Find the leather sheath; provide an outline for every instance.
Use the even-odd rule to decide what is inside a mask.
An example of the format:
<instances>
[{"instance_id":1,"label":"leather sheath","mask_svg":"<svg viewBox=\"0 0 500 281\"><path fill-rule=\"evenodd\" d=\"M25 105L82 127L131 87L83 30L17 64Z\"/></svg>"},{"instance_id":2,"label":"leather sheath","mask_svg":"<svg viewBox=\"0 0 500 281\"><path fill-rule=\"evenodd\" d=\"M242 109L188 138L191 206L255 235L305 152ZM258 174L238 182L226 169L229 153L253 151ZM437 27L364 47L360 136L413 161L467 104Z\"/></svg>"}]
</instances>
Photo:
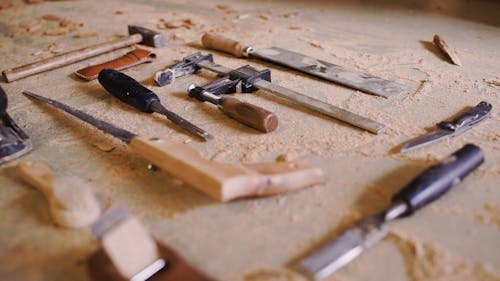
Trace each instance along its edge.
<instances>
[{"instance_id":1,"label":"leather sheath","mask_svg":"<svg viewBox=\"0 0 500 281\"><path fill-rule=\"evenodd\" d=\"M173 250L162 244L157 241L157 244L160 255L166 262L166 266L151 277L148 281L214 281L216 280L205 275L189 264L179 255ZM97 281L128 281L117 270L112 263L112 262L106 254L103 249L100 249L90 256L87 261L87 268L92 280Z\"/></svg>"},{"instance_id":2,"label":"leather sheath","mask_svg":"<svg viewBox=\"0 0 500 281\"><path fill-rule=\"evenodd\" d=\"M89 81L97 78L100 71L106 68L120 70L140 64L148 62L152 62L156 57L156 55L149 51L138 48L120 57L110 61L101 64L89 66L76 71L75 74L79 77L85 80Z\"/></svg>"}]
</instances>

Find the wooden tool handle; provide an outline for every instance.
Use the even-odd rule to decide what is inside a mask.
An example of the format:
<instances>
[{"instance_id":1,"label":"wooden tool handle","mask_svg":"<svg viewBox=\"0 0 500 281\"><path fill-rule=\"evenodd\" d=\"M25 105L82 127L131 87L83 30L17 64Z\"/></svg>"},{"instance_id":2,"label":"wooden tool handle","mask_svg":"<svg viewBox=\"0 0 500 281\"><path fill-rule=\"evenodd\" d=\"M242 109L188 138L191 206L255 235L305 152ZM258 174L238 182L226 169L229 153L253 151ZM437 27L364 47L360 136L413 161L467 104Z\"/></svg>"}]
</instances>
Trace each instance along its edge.
<instances>
[{"instance_id":1,"label":"wooden tool handle","mask_svg":"<svg viewBox=\"0 0 500 281\"><path fill-rule=\"evenodd\" d=\"M76 228L86 226L93 223L100 216L100 207L89 186L83 181L78 178L71 176L61 176L55 177L53 173L46 163L39 161L30 161L28 162L22 162L17 165L17 172L20 177L43 193L49 203L49 208L51 216L55 223L61 226Z\"/></svg>"},{"instance_id":2,"label":"wooden tool handle","mask_svg":"<svg viewBox=\"0 0 500 281\"><path fill-rule=\"evenodd\" d=\"M219 109L227 115L236 120L246 125L265 133L272 132L277 128L278 124L278 120L277 116L273 113L261 107L245 102L239 100L235 98L229 97L231 98L222 98L219 105Z\"/></svg>"},{"instance_id":3,"label":"wooden tool handle","mask_svg":"<svg viewBox=\"0 0 500 281\"><path fill-rule=\"evenodd\" d=\"M185 144L157 138L147 139L140 137L134 137L130 144L132 149L149 161L208 195L220 201L227 201L242 197L267 195L289 191L320 183L324 181L322 169L298 163L262 163L239 165L221 163L205 159L193 148Z\"/></svg>"},{"instance_id":4,"label":"wooden tool handle","mask_svg":"<svg viewBox=\"0 0 500 281\"><path fill-rule=\"evenodd\" d=\"M107 42L95 45L72 51L38 61L11 69L3 71L3 76L7 82L11 82L35 74L67 65L95 56L121 48L126 47L141 42L143 38L141 34L136 34L110 42Z\"/></svg>"},{"instance_id":5,"label":"wooden tool handle","mask_svg":"<svg viewBox=\"0 0 500 281\"><path fill-rule=\"evenodd\" d=\"M202 37L202 42L203 46L207 48L225 52L233 55L237 57L243 57L245 56L243 51L248 47L241 43L216 34L205 33Z\"/></svg>"}]
</instances>

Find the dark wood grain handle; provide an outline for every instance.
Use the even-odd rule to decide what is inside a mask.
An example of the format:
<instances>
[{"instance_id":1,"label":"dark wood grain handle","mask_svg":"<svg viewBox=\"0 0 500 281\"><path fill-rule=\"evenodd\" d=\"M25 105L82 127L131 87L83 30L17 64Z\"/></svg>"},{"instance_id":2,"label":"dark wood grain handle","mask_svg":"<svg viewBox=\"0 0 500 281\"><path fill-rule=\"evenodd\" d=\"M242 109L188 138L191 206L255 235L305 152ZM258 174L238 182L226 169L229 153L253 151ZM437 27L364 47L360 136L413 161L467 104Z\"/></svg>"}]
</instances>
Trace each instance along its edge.
<instances>
[{"instance_id":1,"label":"dark wood grain handle","mask_svg":"<svg viewBox=\"0 0 500 281\"><path fill-rule=\"evenodd\" d=\"M218 35L209 33L205 33L202 38L202 43L205 48L216 50L228 53L233 55L237 57L244 57L244 50L248 47L243 44L237 41Z\"/></svg>"},{"instance_id":2,"label":"dark wood grain handle","mask_svg":"<svg viewBox=\"0 0 500 281\"><path fill-rule=\"evenodd\" d=\"M223 98L219 105L219 109L227 115L236 120L246 125L265 133L272 132L277 128L278 124L278 119L275 114L260 107L246 102L241 101L235 98Z\"/></svg>"}]
</instances>

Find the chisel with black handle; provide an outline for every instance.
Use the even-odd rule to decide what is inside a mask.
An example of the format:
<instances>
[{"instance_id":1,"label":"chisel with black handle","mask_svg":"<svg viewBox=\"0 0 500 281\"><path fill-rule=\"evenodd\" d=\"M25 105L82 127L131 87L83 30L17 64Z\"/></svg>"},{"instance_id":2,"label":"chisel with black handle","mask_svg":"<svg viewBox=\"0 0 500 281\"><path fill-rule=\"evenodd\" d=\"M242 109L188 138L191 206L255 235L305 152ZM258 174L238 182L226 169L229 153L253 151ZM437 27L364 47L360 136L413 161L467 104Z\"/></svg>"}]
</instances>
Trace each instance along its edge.
<instances>
[{"instance_id":1,"label":"chisel with black handle","mask_svg":"<svg viewBox=\"0 0 500 281\"><path fill-rule=\"evenodd\" d=\"M363 219L351 228L342 233L339 237L325 245L311 254L301 259L294 267L311 280L319 280L327 277L356 258L366 249L386 236L388 232L386 222L413 214L415 211L439 198L462 180L484 162L484 156L480 148L472 144L468 144L463 147L439 163L434 165L427 169L410 182L407 186L393 196L392 203L388 208L377 214Z\"/></svg>"},{"instance_id":2,"label":"chisel with black handle","mask_svg":"<svg viewBox=\"0 0 500 281\"><path fill-rule=\"evenodd\" d=\"M99 73L98 78L101 85L111 94L125 103L130 105L143 112L147 113L151 113L155 112L164 115L175 124L195 135L205 140L213 138L210 134L173 112L167 109L162 105L158 96L153 92L139 83L131 77L124 74L118 71L110 69L104 69Z\"/></svg>"}]
</instances>

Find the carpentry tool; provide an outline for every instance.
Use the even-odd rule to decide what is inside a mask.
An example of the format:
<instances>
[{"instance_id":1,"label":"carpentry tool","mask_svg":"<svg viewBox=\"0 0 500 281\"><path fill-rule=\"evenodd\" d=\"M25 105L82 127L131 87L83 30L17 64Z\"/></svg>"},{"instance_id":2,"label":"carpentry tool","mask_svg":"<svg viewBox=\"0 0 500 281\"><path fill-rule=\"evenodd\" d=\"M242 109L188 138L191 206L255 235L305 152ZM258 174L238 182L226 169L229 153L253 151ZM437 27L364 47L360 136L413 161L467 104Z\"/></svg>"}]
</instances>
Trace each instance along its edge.
<instances>
[{"instance_id":1,"label":"carpentry tool","mask_svg":"<svg viewBox=\"0 0 500 281\"><path fill-rule=\"evenodd\" d=\"M155 81L161 86L171 83L175 78L196 72L201 68L210 70L222 76L228 76L232 79L236 79L241 81L241 91L245 93L253 92L259 89L264 90L274 95L288 100L295 104L334 118L376 134L382 133L385 128L385 125L345 110L278 85L271 82L271 77L269 69L258 71L247 65L234 70L225 67L214 63L211 55L204 55L196 53L186 57L180 62L163 71L160 71L155 74Z\"/></svg>"},{"instance_id":2,"label":"carpentry tool","mask_svg":"<svg viewBox=\"0 0 500 281\"><path fill-rule=\"evenodd\" d=\"M165 116L174 123L189 132L205 140L213 138L210 134L201 129L175 113L165 108L156 94L142 85L132 78L118 71L110 69L103 69L98 76L98 80L103 87L111 94L125 103L130 105L143 112L148 113L156 112Z\"/></svg>"},{"instance_id":3,"label":"carpentry tool","mask_svg":"<svg viewBox=\"0 0 500 281\"><path fill-rule=\"evenodd\" d=\"M221 163L204 159L198 151L186 144L158 138L146 138L140 137L126 130L120 128L56 101L25 91L22 93L31 97L60 109L101 130L116 137L130 146L130 148L158 167L177 177L215 199L222 201L228 201L236 198L254 196L265 196L299 189L308 186L324 182L324 176L321 169L297 162L279 163L245 163L237 164Z\"/></svg>"},{"instance_id":4,"label":"carpentry tool","mask_svg":"<svg viewBox=\"0 0 500 281\"><path fill-rule=\"evenodd\" d=\"M390 221L411 215L420 208L437 199L445 193L452 187L461 182L466 176L483 163L484 157L480 148L471 144L467 144L439 163L430 167L414 179L404 188L393 196L390 207L375 215L363 219L350 229L342 233L336 240L329 242L318 250L302 259L293 267L312 280L318 280L325 278L357 257L367 248L384 238L389 232L385 224Z\"/></svg>"},{"instance_id":5,"label":"carpentry tool","mask_svg":"<svg viewBox=\"0 0 500 281\"><path fill-rule=\"evenodd\" d=\"M204 47L228 53L238 57L246 57L262 59L277 64L333 82L367 93L387 98L391 96L409 92L409 88L401 84L364 73L356 71L337 65L320 60L295 52L281 48L275 47L259 50L255 50L250 46L241 43L218 35L205 33L202 38L202 43Z\"/></svg>"},{"instance_id":6,"label":"carpentry tool","mask_svg":"<svg viewBox=\"0 0 500 281\"><path fill-rule=\"evenodd\" d=\"M164 47L164 39L162 34L142 27L129 25L128 28L129 36L112 41L90 46L61 54L32 63L17 67L2 72L4 77L7 82L11 82L23 78L46 71L54 69L67 65L95 56L108 52L135 44L141 44L153 47Z\"/></svg>"},{"instance_id":7,"label":"carpentry tool","mask_svg":"<svg viewBox=\"0 0 500 281\"><path fill-rule=\"evenodd\" d=\"M155 240L143 225L139 219L130 215L126 209L120 208L113 208L105 214L92 226L92 230L97 239L101 242L101 248L87 259L87 264L90 277L95 281L144 281L148 280L169 281L187 280L192 281L212 281L215 280L205 275L189 264L173 250Z\"/></svg>"},{"instance_id":8,"label":"carpentry tool","mask_svg":"<svg viewBox=\"0 0 500 281\"><path fill-rule=\"evenodd\" d=\"M20 162L16 167L18 175L24 180L44 194L49 204L49 208L52 219L57 225L72 228L78 228L90 225L96 221L100 215L100 207L88 183L79 178L72 175L66 174L56 176L45 162L39 160L35 161Z\"/></svg>"},{"instance_id":9,"label":"carpentry tool","mask_svg":"<svg viewBox=\"0 0 500 281\"><path fill-rule=\"evenodd\" d=\"M274 131L278 126L278 117L273 113L268 111L261 107L245 102L244 102L232 97L221 97L218 95L233 93L237 91L236 87L241 82L238 80L233 80L228 77L223 77L203 86L197 86L193 84L189 86L188 90L189 96L197 99L202 102L207 101L216 105L220 111L241 123L265 133Z\"/></svg>"},{"instance_id":10,"label":"carpentry tool","mask_svg":"<svg viewBox=\"0 0 500 281\"><path fill-rule=\"evenodd\" d=\"M429 145L447 137L454 137L460 135L487 118L490 114L492 107L492 105L484 101L482 101L475 107L449 122L444 121L439 123L437 129L424 135L418 137L408 142L401 148L400 152L403 153Z\"/></svg>"},{"instance_id":11,"label":"carpentry tool","mask_svg":"<svg viewBox=\"0 0 500 281\"><path fill-rule=\"evenodd\" d=\"M14 121L7 112L8 101L7 96L0 86L0 165L17 158L27 153L33 149L31 141L29 137Z\"/></svg>"}]
</instances>

